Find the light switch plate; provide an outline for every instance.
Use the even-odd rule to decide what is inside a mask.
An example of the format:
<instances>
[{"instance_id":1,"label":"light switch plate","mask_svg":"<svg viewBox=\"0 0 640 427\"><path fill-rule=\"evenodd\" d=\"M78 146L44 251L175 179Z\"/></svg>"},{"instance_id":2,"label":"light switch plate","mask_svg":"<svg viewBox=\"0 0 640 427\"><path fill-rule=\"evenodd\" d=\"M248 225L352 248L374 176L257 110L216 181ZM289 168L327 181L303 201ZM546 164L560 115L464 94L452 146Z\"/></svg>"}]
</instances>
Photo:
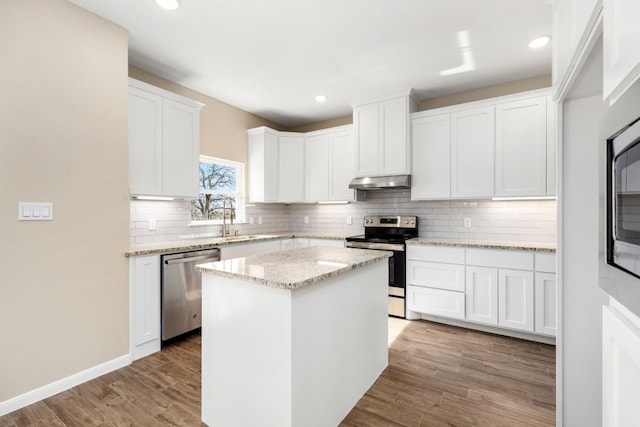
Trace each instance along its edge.
<instances>
[{"instance_id":1,"label":"light switch plate","mask_svg":"<svg viewBox=\"0 0 640 427\"><path fill-rule=\"evenodd\" d=\"M53 219L53 203L49 202L18 202L18 221L48 221Z\"/></svg>"}]
</instances>

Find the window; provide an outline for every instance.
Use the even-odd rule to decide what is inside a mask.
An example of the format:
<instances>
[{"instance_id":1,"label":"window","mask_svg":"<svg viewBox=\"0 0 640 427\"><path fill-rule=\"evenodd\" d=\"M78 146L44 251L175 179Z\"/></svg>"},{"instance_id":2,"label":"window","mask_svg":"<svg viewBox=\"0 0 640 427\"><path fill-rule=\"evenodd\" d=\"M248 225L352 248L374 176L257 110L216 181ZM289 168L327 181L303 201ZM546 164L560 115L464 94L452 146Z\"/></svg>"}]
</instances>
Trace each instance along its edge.
<instances>
[{"instance_id":1,"label":"window","mask_svg":"<svg viewBox=\"0 0 640 427\"><path fill-rule=\"evenodd\" d=\"M191 213L192 221L206 223L221 223L224 215L227 221L244 220L244 201L242 197L242 190L243 164L201 155L200 160L199 181L200 197L192 202Z\"/></svg>"}]
</instances>

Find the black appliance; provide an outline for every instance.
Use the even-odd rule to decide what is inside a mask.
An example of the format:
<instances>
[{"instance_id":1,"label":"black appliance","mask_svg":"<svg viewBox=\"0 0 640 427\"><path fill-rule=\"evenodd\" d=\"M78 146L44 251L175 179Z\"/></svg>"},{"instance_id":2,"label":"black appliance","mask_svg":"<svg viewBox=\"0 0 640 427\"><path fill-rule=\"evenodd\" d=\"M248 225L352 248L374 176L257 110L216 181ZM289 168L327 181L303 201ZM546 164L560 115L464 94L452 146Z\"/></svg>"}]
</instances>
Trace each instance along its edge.
<instances>
[{"instance_id":1,"label":"black appliance","mask_svg":"<svg viewBox=\"0 0 640 427\"><path fill-rule=\"evenodd\" d=\"M607 151L608 155L607 170L607 263L640 278L640 118L617 133L607 140Z\"/></svg>"},{"instance_id":2,"label":"black appliance","mask_svg":"<svg viewBox=\"0 0 640 427\"><path fill-rule=\"evenodd\" d=\"M406 318L405 298L406 292L406 240L418 237L418 218L414 216L368 215L363 218L364 235L350 237L346 238L346 247L354 248L392 251L393 255L389 260L389 316Z\"/></svg>"}]
</instances>

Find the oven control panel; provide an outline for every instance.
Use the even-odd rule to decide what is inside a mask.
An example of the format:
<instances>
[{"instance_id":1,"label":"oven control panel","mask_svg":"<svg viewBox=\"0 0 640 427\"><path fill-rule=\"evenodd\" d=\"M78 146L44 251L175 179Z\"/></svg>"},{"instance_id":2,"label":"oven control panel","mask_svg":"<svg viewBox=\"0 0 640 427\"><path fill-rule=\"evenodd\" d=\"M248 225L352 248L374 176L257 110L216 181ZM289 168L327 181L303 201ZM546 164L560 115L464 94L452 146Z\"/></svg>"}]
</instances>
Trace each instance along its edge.
<instances>
[{"instance_id":1,"label":"oven control panel","mask_svg":"<svg viewBox=\"0 0 640 427\"><path fill-rule=\"evenodd\" d=\"M417 216L377 216L369 215L364 217L364 227L383 227L406 228L417 228Z\"/></svg>"}]
</instances>

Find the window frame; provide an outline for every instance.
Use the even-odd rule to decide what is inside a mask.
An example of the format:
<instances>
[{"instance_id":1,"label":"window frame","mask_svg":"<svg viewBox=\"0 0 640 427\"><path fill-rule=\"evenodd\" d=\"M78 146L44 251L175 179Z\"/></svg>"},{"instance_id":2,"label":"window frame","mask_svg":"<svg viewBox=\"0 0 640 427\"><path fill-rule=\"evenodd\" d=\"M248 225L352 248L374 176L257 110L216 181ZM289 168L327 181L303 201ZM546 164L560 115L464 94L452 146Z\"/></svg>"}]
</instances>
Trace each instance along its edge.
<instances>
[{"instance_id":1,"label":"window frame","mask_svg":"<svg viewBox=\"0 0 640 427\"><path fill-rule=\"evenodd\" d=\"M244 177L245 163L234 161L206 155L200 155L198 166L200 169L200 163L220 164L219 165L236 168L236 192L222 191L203 190L199 188L199 195L204 194L212 194L235 195L236 204L235 213L236 218L233 223L242 223L246 222L246 215L244 191ZM191 217L189 226L221 225L224 221L220 220L199 220Z\"/></svg>"}]
</instances>

